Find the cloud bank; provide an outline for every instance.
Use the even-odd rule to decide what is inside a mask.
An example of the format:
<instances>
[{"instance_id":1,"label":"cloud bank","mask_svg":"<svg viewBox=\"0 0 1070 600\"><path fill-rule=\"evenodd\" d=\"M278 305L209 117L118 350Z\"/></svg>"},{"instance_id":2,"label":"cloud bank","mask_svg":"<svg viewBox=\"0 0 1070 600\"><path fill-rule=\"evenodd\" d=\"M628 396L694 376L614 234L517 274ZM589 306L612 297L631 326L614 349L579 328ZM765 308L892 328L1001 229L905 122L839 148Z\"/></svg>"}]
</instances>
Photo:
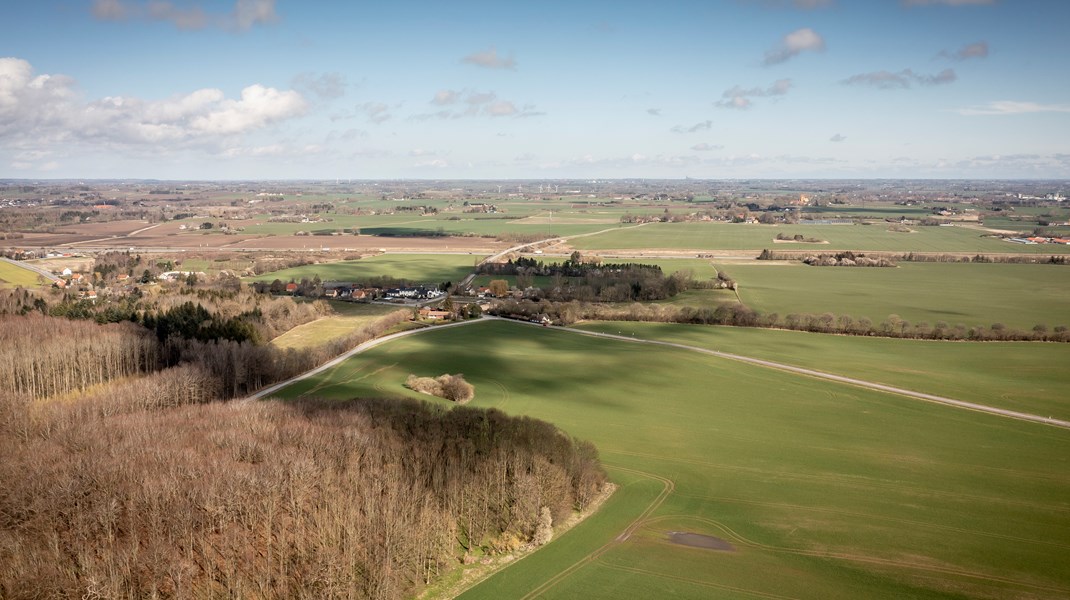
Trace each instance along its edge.
<instances>
[{"instance_id":1,"label":"cloud bank","mask_svg":"<svg viewBox=\"0 0 1070 600\"><path fill-rule=\"evenodd\" d=\"M112 21L143 20L170 23L180 30L197 30L209 27L216 27L232 30L247 30L256 25L266 24L279 20L275 10L275 0L236 0L235 5L230 12L213 14L205 11L200 5L182 7L165 0L136 1L132 0L92 0L91 13L97 20Z\"/></svg>"},{"instance_id":2,"label":"cloud bank","mask_svg":"<svg viewBox=\"0 0 1070 600\"><path fill-rule=\"evenodd\" d=\"M30 62L17 58L0 58L0 139L38 146L74 142L96 145L115 145L128 147L154 145L173 147L195 144L220 144L224 138L253 132L305 113L308 103L300 93L292 90L281 90L256 84L245 87L238 98L229 98L219 89L207 88L161 100L116 96L85 102L80 99L73 79L62 75L34 74Z\"/></svg>"}]
</instances>

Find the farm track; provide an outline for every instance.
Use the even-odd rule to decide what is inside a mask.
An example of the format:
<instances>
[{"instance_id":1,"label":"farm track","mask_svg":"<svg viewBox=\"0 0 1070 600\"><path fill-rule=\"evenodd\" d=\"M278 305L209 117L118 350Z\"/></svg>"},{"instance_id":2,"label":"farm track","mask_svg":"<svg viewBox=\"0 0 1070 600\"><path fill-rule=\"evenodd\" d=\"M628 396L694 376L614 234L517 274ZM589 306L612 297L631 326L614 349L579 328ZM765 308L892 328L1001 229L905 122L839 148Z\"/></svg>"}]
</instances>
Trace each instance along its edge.
<instances>
[{"instance_id":1,"label":"farm track","mask_svg":"<svg viewBox=\"0 0 1070 600\"><path fill-rule=\"evenodd\" d=\"M879 391L910 398L1017 420L1032 422L1070 430L1070 421L978 404L868 381L751 357L672 342L642 339L621 335L586 331L568 328L553 328L559 331L632 343L669 347L779 370L801 375ZM539 328L543 325L496 317L484 317L478 319L401 332L368 341L325 363L314 369L290 379L265 388L247 397L247 401L263 398L293 383L311 377L337 365L351 357L382 344L423 331L464 326L487 320L494 320Z\"/></svg>"},{"instance_id":2,"label":"farm track","mask_svg":"<svg viewBox=\"0 0 1070 600\"><path fill-rule=\"evenodd\" d=\"M627 540L639 527L646 523L650 515L661 506L664 502L674 491L675 485L672 480L654 474L623 467L607 465L608 469L615 470L651 479L662 483L663 489L659 494L618 536L556 574L521 597L521 600L529 600L538 596L550 589L578 570L595 561L612 547Z\"/></svg>"}]
</instances>

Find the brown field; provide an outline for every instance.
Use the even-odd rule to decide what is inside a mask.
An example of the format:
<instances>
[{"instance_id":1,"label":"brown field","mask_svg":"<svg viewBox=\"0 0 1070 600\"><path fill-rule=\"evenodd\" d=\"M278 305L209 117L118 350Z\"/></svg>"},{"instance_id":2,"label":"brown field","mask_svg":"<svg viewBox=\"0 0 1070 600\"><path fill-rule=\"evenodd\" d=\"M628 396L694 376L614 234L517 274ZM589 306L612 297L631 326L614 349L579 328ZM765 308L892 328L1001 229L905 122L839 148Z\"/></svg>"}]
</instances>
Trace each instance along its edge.
<instances>
[{"instance_id":1,"label":"brown field","mask_svg":"<svg viewBox=\"0 0 1070 600\"><path fill-rule=\"evenodd\" d=\"M147 223L127 221L80 226L53 233L26 233L21 240L12 240L10 245L24 248L53 247L76 245L79 249L94 250L135 248L142 251L159 251L171 249L295 250L318 250L329 248L333 251L356 252L377 252L381 249L391 252L469 252L475 254L491 254L507 248L510 244L489 238L463 237L420 238L415 237L251 235L224 235L179 229L179 223L165 223L134 235L125 234L147 227Z\"/></svg>"}]
</instances>

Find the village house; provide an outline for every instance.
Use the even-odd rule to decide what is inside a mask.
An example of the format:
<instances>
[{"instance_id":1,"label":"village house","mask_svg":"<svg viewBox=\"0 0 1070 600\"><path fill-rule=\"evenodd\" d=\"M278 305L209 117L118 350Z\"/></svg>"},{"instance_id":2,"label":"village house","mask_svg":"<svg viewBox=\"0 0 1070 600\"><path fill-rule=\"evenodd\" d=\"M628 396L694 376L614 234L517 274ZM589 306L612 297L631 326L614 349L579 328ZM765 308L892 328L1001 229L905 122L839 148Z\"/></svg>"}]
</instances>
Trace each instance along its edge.
<instances>
[{"instance_id":1,"label":"village house","mask_svg":"<svg viewBox=\"0 0 1070 600\"><path fill-rule=\"evenodd\" d=\"M426 307L419 309L418 313L421 319L436 320L445 320L451 318L453 314L448 311L441 310Z\"/></svg>"}]
</instances>

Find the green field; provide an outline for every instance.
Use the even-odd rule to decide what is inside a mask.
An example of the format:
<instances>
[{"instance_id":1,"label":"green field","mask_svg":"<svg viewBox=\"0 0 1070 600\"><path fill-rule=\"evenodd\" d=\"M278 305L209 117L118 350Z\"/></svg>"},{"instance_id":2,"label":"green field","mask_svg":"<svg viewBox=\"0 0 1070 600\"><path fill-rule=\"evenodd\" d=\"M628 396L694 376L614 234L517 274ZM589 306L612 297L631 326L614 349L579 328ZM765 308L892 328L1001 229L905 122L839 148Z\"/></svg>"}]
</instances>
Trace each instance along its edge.
<instances>
[{"instance_id":1,"label":"green field","mask_svg":"<svg viewBox=\"0 0 1070 600\"><path fill-rule=\"evenodd\" d=\"M38 286L39 280L44 278L33 271L4 261L0 261L0 284L9 284L12 286L21 286L25 287Z\"/></svg>"},{"instance_id":2,"label":"green field","mask_svg":"<svg viewBox=\"0 0 1070 600\"><path fill-rule=\"evenodd\" d=\"M316 346L351 333L364 326L373 322L380 316L396 311L400 307L387 305L330 301L336 313L296 327L273 339L272 344L281 348L293 348L298 349Z\"/></svg>"},{"instance_id":3,"label":"green field","mask_svg":"<svg viewBox=\"0 0 1070 600\"><path fill-rule=\"evenodd\" d=\"M464 254L451 255L417 254L384 254L361 259L301 266L261 275L251 280L271 282L276 279L286 282L291 280L299 281L303 278L311 278L318 275L322 281L358 281L371 278L386 277L406 280L417 283L438 283L446 281L458 282L471 272L481 256Z\"/></svg>"},{"instance_id":4,"label":"green field","mask_svg":"<svg viewBox=\"0 0 1070 600\"><path fill-rule=\"evenodd\" d=\"M474 404L545 419L597 445L612 479L621 486L601 511L543 549L504 569L465 594L465 598L761 597L766 598L1064 598L1070 590L1070 435L1063 430L918 401L675 349L590 338L564 331L503 322L486 322L458 328L434 330L376 348L284 391L289 397L305 394L343 399L358 396L413 396L402 385L407 375L463 372L476 389ZM712 535L732 545L733 551L708 550L669 543L668 534L675 531ZM1018 372L1003 370L1008 380L1028 384Z\"/></svg>"},{"instance_id":5,"label":"green field","mask_svg":"<svg viewBox=\"0 0 1070 600\"><path fill-rule=\"evenodd\" d=\"M570 244L581 250L631 249L752 250L756 253L765 248L776 250L811 250L817 253L837 250L915 252L1022 253L1061 254L1070 252L1070 246L1016 244L983 237L981 231L963 227L917 227L913 233L892 232L884 225L760 225L711 222L707 223L655 223L636 228L619 230L573 240ZM797 234L829 242L825 244L803 243L774 243L777 233L793 236Z\"/></svg>"},{"instance_id":6,"label":"green field","mask_svg":"<svg viewBox=\"0 0 1070 600\"><path fill-rule=\"evenodd\" d=\"M922 322L987 327L997 322L1026 331L1041 323L1049 327L1070 324L1070 268L1064 265L943 263L900 263L898 268L811 267L800 263L754 263L750 264L735 263L724 266L725 271L739 283L738 291L744 304L764 313L775 312L783 316L793 313L848 315L856 319L866 317L879 324L893 313L912 323Z\"/></svg>"},{"instance_id":7,"label":"green field","mask_svg":"<svg viewBox=\"0 0 1070 600\"><path fill-rule=\"evenodd\" d=\"M1070 420L1070 344L1026 342L957 342L832 335L784 330L650 323L610 322L584 322L573 326L578 329L673 342L773 361L985 405Z\"/></svg>"}]
</instances>

